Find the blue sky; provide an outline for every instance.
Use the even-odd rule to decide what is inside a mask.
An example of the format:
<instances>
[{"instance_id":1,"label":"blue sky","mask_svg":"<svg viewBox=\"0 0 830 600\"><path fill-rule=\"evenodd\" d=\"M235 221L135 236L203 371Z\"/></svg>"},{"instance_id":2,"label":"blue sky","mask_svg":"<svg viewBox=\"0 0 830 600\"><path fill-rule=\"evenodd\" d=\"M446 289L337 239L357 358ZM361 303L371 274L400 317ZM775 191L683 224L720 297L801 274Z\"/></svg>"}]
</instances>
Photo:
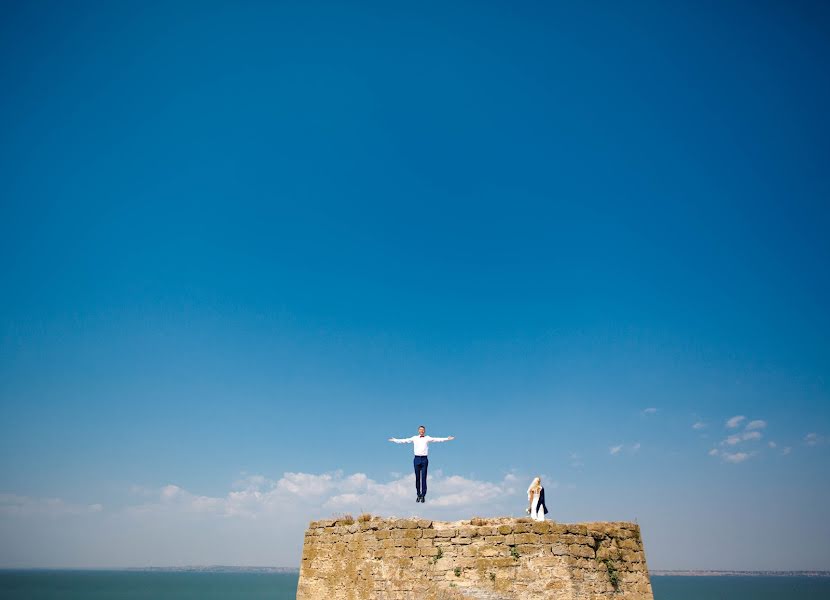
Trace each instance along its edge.
<instances>
[{"instance_id":1,"label":"blue sky","mask_svg":"<svg viewBox=\"0 0 830 600\"><path fill-rule=\"evenodd\" d=\"M638 519L652 568L830 569L830 524L826 517L830 439L830 276L828 7L819 3L419 3L35 3L3 3L0 23L0 566L128 566L158 564L296 564L307 519L359 510L449 518L522 513L524 490L532 475L543 474L556 520ZM414 505L410 450L384 440L413 433L420 422L433 434L458 437L433 449L431 503Z\"/></svg>"}]
</instances>

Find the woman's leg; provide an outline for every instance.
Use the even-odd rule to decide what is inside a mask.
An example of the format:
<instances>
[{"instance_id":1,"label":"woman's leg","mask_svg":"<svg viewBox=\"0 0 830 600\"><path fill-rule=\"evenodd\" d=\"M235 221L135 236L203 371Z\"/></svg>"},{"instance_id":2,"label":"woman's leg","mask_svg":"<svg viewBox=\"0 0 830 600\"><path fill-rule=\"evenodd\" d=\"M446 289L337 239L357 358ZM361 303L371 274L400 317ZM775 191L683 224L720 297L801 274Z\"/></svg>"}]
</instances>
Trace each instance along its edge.
<instances>
[{"instance_id":1,"label":"woman's leg","mask_svg":"<svg viewBox=\"0 0 830 600\"><path fill-rule=\"evenodd\" d=\"M540 503L540 496L535 497L531 512L531 516L534 521L544 521L544 510Z\"/></svg>"}]
</instances>

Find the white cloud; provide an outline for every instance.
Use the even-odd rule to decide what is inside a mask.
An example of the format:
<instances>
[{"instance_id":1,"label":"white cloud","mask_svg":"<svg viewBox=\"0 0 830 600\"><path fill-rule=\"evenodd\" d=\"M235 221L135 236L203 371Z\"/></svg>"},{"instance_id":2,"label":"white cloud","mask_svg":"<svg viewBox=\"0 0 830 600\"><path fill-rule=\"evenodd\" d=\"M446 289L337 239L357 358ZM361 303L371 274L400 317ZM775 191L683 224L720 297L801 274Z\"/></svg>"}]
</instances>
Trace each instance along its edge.
<instances>
[{"instance_id":1,"label":"white cloud","mask_svg":"<svg viewBox=\"0 0 830 600\"><path fill-rule=\"evenodd\" d=\"M709 456L716 456L719 454L719 450L716 448L712 448L708 453Z\"/></svg>"},{"instance_id":2,"label":"white cloud","mask_svg":"<svg viewBox=\"0 0 830 600\"><path fill-rule=\"evenodd\" d=\"M742 422L747 418L742 415L737 415L739 416L734 416L726 421L726 428L735 428L739 426L741 422Z\"/></svg>"},{"instance_id":3,"label":"white cloud","mask_svg":"<svg viewBox=\"0 0 830 600\"><path fill-rule=\"evenodd\" d=\"M706 426L705 422L697 421L692 425L692 429L696 430L700 430L704 429Z\"/></svg>"},{"instance_id":4,"label":"white cloud","mask_svg":"<svg viewBox=\"0 0 830 600\"><path fill-rule=\"evenodd\" d=\"M788 455L791 453L792 449L791 447L784 447L782 451L782 455Z\"/></svg>"},{"instance_id":5,"label":"white cloud","mask_svg":"<svg viewBox=\"0 0 830 600\"><path fill-rule=\"evenodd\" d=\"M814 433L808 433L804 438L804 443L809 446L816 446L824 442L824 437L818 434L813 432Z\"/></svg>"},{"instance_id":6,"label":"white cloud","mask_svg":"<svg viewBox=\"0 0 830 600\"><path fill-rule=\"evenodd\" d=\"M753 420L746 425L745 429L748 430L763 429L767 427L767 422L763 420Z\"/></svg>"},{"instance_id":7,"label":"white cloud","mask_svg":"<svg viewBox=\"0 0 830 600\"><path fill-rule=\"evenodd\" d=\"M641 448L641 444L637 442L630 445L622 444L614 446L609 447L609 453L612 455L618 455L625 451L631 454L637 453Z\"/></svg>"},{"instance_id":8,"label":"white cloud","mask_svg":"<svg viewBox=\"0 0 830 600\"><path fill-rule=\"evenodd\" d=\"M645 415L649 415L657 413L658 409L654 407L650 407L645 409L641 412Z\"/></svg>"},{"instance_id":9,"label":"white cloud","mask_svg":"<svg viewBox=\"0 0 830 600\"><path fill-rule=\"evenodd\" d=\"M769 441L767 445L768 445L769 448L773 449L777 448L777 443L773 441Z\"/></svg>"},{"instance_id":10,"label":"white cloud","mask_svg":"<svg viewBox=\"0 0 830 600\"><path fill-rule=\"evenodd\" d=\"M287 472L278 480L270 480L261 476L250 477L235 483L234 489L224 496L213 497L194 494L176 485L170 484L159 489L156 500L127 508L130 513L139 514L170 513L205 514L226 518L260 519L287 511L300 504L316 518L343 512L372 512L384 514L410 514L415 509L413 477L408 475L386 482L379 482L362 473L344 475L341 471L319 474ZM475 506L480 511L497 510L512 495L516 494L519 487L519 477L514 473L508 473L501 481L493 482L472 479L456 475L447 476L437 469L430 477L428 502L422 508L448 509Z\"/></svg>"},{"instance_id":11,"label":"white cloud","mask_svg":"<svg viewBox=\"0 0 830 600\"><path fill-rule=\"evenodd\" d=\"M155 488L133 486L128 505L116 508L94 504L72 504L61 499L33 498L11 494L0 494L0 531L4 532L0 547L0 565L121 567L147 565L226 564L232 565L257 564L296 565L308 521L348 513L356 516L364 512L399 517L415 516L441 520L459 520L479 514L523 516L527 501L525 492L534 474L510 472L492 482L467 475L448 475L437 469L430 473L428 502L416 505L413 475L375 479L363 473L311 473L291 472L275 478L249 474L232 483L223 494L200 494L175 481ZM548 475L542 474L544 485L552 496L573 489L573 484L560 484ZM76 542L66 547L69 531ZM37 556L39 562L32 564L30 556ZM275 531L279 534L278 544L274 542ZM9 539L20 540L20 544L9 543Z\"/></svg>"},{"instance_id":12,"label":"white cloud","mask_svg":"<svg viewBox=\"0 0 830 600\"><path fill-rule=\"evenodd\" d=\"M735 464L743 462L753 456L749 453L743 452L739 452L733 453L723 452L722 457L726 462L735 463Z\"/></svg>"},{"instance_id":13,"label":"white cloud","mask_svg":"<svg viewBox=\"0 0 830 600\"><path fill-rule=\"evenodd\" d=\"M762 438L762 434L757 431L752 431L746 432L744 432L730 435L721 442L721 445L726 445L733 446L746 441L757 441Z\"/></svg>"}]
</instances>

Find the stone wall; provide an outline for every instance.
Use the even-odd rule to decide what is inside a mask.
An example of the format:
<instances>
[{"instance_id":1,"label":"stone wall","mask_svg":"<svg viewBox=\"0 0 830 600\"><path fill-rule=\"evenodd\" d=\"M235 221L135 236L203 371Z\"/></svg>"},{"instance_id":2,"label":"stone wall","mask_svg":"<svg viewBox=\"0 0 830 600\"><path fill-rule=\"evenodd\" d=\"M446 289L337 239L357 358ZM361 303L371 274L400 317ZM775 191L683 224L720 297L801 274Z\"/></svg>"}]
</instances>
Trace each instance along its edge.
<instances>
[{"instance_id":1,"label":"stone wall","mask_svg":"<svg viewBox=\"0 0 830 600\"><path fill-rule=\"evenodd\" d=\"M505 518L444 522L413 519L386 519L364 515L357 519L324 520L312 522L306 532L297 595L297 600L443 600L488 599L494 600L545 599L591 600L596 599L654 600L638 525L624 522L567 524Z\"/></svg>"}]
</instances>

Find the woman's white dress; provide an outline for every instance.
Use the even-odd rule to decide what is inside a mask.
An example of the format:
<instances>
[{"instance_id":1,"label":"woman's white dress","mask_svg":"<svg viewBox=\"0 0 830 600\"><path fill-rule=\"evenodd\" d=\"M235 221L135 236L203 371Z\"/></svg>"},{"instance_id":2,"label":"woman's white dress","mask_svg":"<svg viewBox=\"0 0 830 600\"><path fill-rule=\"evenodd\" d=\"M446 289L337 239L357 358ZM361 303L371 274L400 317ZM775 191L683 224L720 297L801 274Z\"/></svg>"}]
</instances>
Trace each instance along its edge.
<instances>
[{"instance_id":1,"label":"woman's white dress","mask_svg":"<svg viewBox=\"0 0 830 600\"><path fill-rule=\"evenodd\" d=\"M545 519L544 508L539 504L540 496L540 490L533 490L529 487L528 492L528 496L530 503L530 515L533 520L538 521L544 521Z\"/></svg>"}]
</instances>

